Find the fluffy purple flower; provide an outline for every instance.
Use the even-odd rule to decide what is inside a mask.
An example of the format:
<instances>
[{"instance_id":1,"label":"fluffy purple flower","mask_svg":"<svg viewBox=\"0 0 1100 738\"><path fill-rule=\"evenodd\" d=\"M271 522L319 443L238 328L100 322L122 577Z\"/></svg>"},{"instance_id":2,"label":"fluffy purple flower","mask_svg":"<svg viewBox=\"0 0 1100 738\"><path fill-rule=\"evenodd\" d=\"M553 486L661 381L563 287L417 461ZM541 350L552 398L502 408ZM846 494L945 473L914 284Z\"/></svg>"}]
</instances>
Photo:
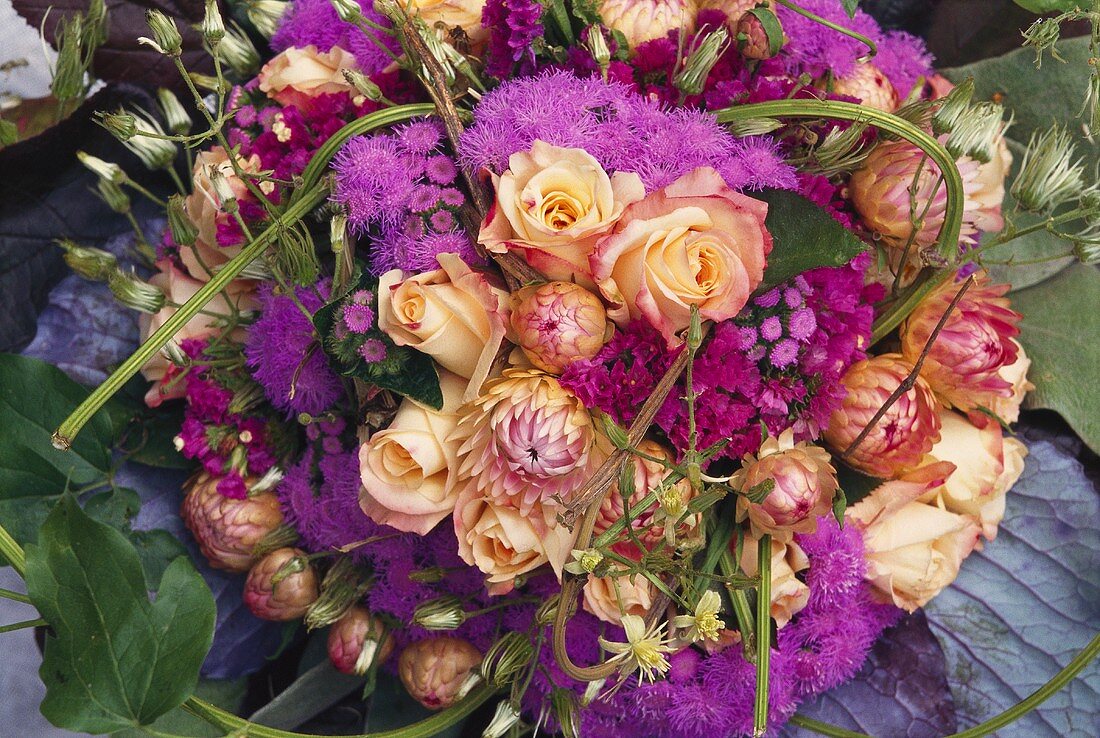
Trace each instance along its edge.
<instances>
[{"instance_id":1,"label":"fluffy purple flower","mask_svg":"<svg viewBox=\"0 0 1100 738\"><path fill-rule=\"evenodd\" d=\"M353 302L345 305L342 312L342 319L348 330L354 333L366 333L374 327L375 314L372 308L369 304L360 304Z\"/></svg>"},{"instance_id":2,"label":"fluffy purple flower","mask_svg":"<svg viewBox=\"0 0 1100 738\"><path fill-rule=\"evenodd\" d=\"M347 208L349 223L361 230L374 221L396 223L409 208L410 201L417 189L416 176L409 165L410 156L401 151L396 139L387 135L355 136L341 148L334 160L336 175L336 190L333 198Z\"/></svg>"},{"instance_id":3,"label":"fluffy purple flower","mask_svg":"<svg viewBox=\"0 0 1100 738\"><path fill-rule=\"evenodd\" d=\"M312 323L289 296L275 294L269 285L265 285L260 292L261 306L260 317L250 328L245 352L254 377L263 387L268 397L277 408L296 413L321 414L340 398L342 391L340 379L331 369L317 341ZM315 311L322 306L324 298L311 289L296 288L297 299L307 310ZM321 288L327 293L327 286L322 283Z\"/></svg>"},{"instance_id":4,"label":"fluffy purple flower","mask_svg":"<svg viewBox=\"0 0 1100 738\"><path fill-rule=\"evenodd\" d=\"M384 232L373 240L374 246L371 256L371 273L378 275L395 268L416 272L421 272L439 268L436 259L437 254L449 252L458 254L468 265L483 265L484 261L478 254L472 241L465 231L459 230L448 232L410 235L398 230Z\"/></svg>"},{"instance_id":5,"label":"fluffy purple flower","mask_svg":"<svg viewBox=\"0 0 1100 738\"><path fill-rule=\"evenodd\" d=\"M392 57L355 24L341 21L330 0L295 0L287 11L271 41L272 50L280 52L290 47L316 46L319 51L326 52L336 45L348 51L355 57L361 71L369 76L383 69L392 61ZM389 26L389 22L375 10L371 2L365 2L360 4L364 17L368 20L384 26ZM400 50L394 38L385 33L376 33L375 38L385 47L396 53Z\"/></svg>"},{"instance_id":6,"label":"fluffy purple flower","mask_svg":"<svg viewBox=\"0 0 1100 738\"><path fill-rule=\"evenodd\" d=\"M489 75L502 79L509 78L515 67L515 74L520 76L532 73L535 68L535 56L533 42L543 36L542 14L544 7L536 0L486 0L482 16L482 25L490 31L487 54L486 71Z\"/></svg>"}]
</instances>

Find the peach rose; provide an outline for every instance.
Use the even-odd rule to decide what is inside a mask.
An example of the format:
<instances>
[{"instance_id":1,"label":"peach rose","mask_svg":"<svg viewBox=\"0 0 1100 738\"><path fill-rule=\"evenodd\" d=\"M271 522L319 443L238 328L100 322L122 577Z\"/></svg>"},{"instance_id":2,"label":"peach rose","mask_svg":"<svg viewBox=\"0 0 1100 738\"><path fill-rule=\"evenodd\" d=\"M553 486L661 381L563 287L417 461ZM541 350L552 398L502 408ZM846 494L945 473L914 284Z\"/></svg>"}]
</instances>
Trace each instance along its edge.
<instances>
[{"instance_id":1,"label":"peach rose","mask_svg":"<svg viewBox=\"0 0 1100 738\"><path fill-rule=\"evenodd\" d=\"M440 22L448 27L460 27L476 46L488 41L489 29L482 27L482 15L486 0L409 0L410 10L417 15L430 27Z\"/></svg>"},{"instance_id":2,"label":"peach rose","mask_svg":"<svg viewBox=\"0 0 1100 738\"><path fill-rule=\"evenodd\" d=\"M453 511L457 492L450 472L456 467L458 441L448 440L457 424L465 382L454 374L440 372L440 383L444 398L444 407L438 412L408 399L403 400L394 418L386 429L376 432L360 447L359 458L362 483L359 498L364 513L374 521L407 532L426 534Z\"/></svg>"},{"instance_id":3,"label":"peach rose","mask_svg":"<svg viewBox=\"0 0 1100 738\"><path fill-rule=\"evenodd\" d=\"M618 625L621 621L623 615L635 615L644 618L652 606L657 593L651 582L642 575L596 577L590 574L583 588L583 609L601 620Z\"/></svg>"},{"instance_id":4,"label":"peach rose","mask_svg":"<svg viewBox=\"0 0 1100 738\"><path fill-rule=\"evenodd\" d=\"M847 511L846 519L862 531L868 568L866 576L880 598L911 612L925 604L956 578L963 560L975 549L981 534L979 526L970 518L918 501L921 496L941 486L955 468L950 462L937 462L909 471L896 480L886 482Z\"/></svg>"},{"instance_id":5,"label":"peach rose","mask_svg":"<svg viewBox=\"0 0 1100 738\"><path fill-rule=\"evenodd\" d=\"M437 256L441 269L405 277L400 269L391 270L380 277L378 288L378 325L397 345L408 346L430 356L442 367L470 380L463 399L476 397L504 340L509 318L509 296L507 291L494 286L486 274L472 270L457 254L443 253Z\"/></svg>"},{"instance_id":6,"label":"peach rose","mask_svg":"<svg viewBox=\"0 0 1100 738\"><path fill-rule=\"evenodd\" d=\"M621 172L609 176L595 159L582 149L557 147L536 139L529 152L518 152L509 157L509 169L494 178L496 201L481 227L478 239L490 252L501 253L511 250L521 254L533 266L552 279L578 281L591 284L589 259L599 237L609 231L628 205L641 199L646 193L638 174Z\"/></svg>"},{"instance_id":7,"label":"peach rose","mask_svg":"<svg viewBox=\"0 0 1100 738\"><path fill-rule=\"evenodd\" d=\"M571 552L573 534L554 520L547 521L538 508L526 517L509 504L500 504L477 495L475 487L471 485L465 488L456 501L454 523L460 557L467 563L478 567L486 576L489 593L495 595L507 595L514 587L516 578L549 562L558 578Z\"/></svg>"},{"instance_id":8,"label":"peach rose","mask_svg":"<svg viewBox=\"0 0 1100 738\"><path fill-rule=\"evenodd\" d=\"M951 512L970 516L978 522L986 539L995 540L998 525L1004 515L1006 494L1022 473L1027 449L1019 440L1004 437L1000 424L987 416L974 414L971 419L947 410L941 412L941 441L932 447L931 456L938 460L950 462L957 467L940 488L922 497L922 501L931 502Z\"/></svg>"},{"instance_id":9,"label":"peach rose","mask_svg":"<svg viewBox=\"0 0 1100 738\"><path fill-rule=\"evenodd\" d=\"M764 224L768 204L732 191L716 171L704 166L682 177L662 190L652 193L626 210L614 233L601 239L591 259L592 272L605 298L613 305L608 315L619 324L644 317L662 333L671 347L679 342L676 333L689 325L691 305L697 306L703 318L718 321L734 317L746 303L751 292L760 284L772 240Z\"/></svg>"},{"instance_id":10,"label":"peach rose","mask_svg":"<svg viewBox=\"0 0 1100 738\"><path fill-rule=\"evenodd\" d=\"M771 540L771 600L770 613L776 622L777 628L783 628L808 602L810 592L808 586L796 577L797 573L809 568L809 560L802 548L792 541L787 543L775 539ZM743 544L740 566L747 576L755 576L759 570L757 538L746 537Z\"/></svg>"},{"instance_id":11,"label":"peach rose","mask_svg":"<svg viewBox=\"0 0 1100 738\"><path fill-rule=\"evenodd\" d=\"M354 95L359 93L347 82L342 73L344 69L359 69L354 56L336 45L329 52L319 52L316 46L309 45L304 47L290 47L277 55L264 65L259 74L259 89L281 104L307 108L311 99L320 95L345 93Z\"/></svg>"},{"instance_id":12,"label":"peach rose","mask_svg":"<svg viewBox=\"0 0 1100 738\"><path fill-rule=\"evenodd\" d=\"M1034 389L1034 385L1026 378L1032 362L1027 356L1022 345L1016 339L1011 339L1016 347L1016 360L1011 363L1001 367L998 371L998 377L1002 380L1011 385L1011 396L992 395L986 398L987 408L1006 423L1014 423L1018 420L1020 408L1026 393Z\"/></svg>"},{"instance_id":13,"label":"peach rose","mask_svg":"<svg viewBox=\"0 0 1100 738\"><path fill-rule=\"evenodd\" d=\"M216 315L229 316L233 307L242 312L257 310L258 304L249 284L234 280L223 292L217 295L176 333L173 340L178 343L190 339L202 339L221 333L225 327ZM145 402L150 407L158 407L163 401L183 397L185 392L184 381L172 381L174 377L173 366L164 353L157 353L141 370L144 377L154 383L145 396ZM150 278L149 283L163 291L168 301L181 305L195 295L205 284L177 268L167 259L156 262L159 271ZM176 307L165 307L153 315L139 314L140 337L143 342L175 313ZM243 339L243 330L235 329L232 336L237 339Z\"/></svg>"},{"instance_id":14,"label":"peach rose","mask_svg":"<svg viewBox=\"0 0 1100 738\"><path fill-rule=\"evenodd\" d=\"M208 281L214 269L228 261L240 251L240 245L225 247L218 246L217 235L218 226L227 223L230 216L223 212L210 177L212 169L224 177L237 200L244 199L249 196L248 188L236 175L227 153L221 146L215 146L208 150L198 153L193 170L192 192L187 198L184 205L187 216L197 228L197 239L193 248L180 248L180 259L193 277L203 281ZM255 173L260 171L261 163L258 156L252 155L248 159L238 158L238 164L245 173ZM274 190L274 183L267 182L260 185L260 189L266 194Z\"/></svg>"}]
</instances>

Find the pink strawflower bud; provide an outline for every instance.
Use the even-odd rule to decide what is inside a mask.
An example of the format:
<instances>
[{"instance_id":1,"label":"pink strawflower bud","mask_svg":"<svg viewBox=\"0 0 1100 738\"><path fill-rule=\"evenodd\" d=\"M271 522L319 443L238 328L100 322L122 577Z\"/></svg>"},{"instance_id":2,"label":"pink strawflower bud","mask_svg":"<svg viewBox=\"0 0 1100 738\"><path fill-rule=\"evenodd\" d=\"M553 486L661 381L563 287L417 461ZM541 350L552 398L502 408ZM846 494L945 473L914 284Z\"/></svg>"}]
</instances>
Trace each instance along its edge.
<instances>
[{"instance_id":1,"label":"pink strawflower bud","mask_svg":"<svg viewBox=\"0 0 1100 738\"><path fill-rule=\"evenodd\" d=\"M277 495L266 491L240 500L227 497L216 490L220 479L204 473L195 477L181 507L181 517L198 542L201 551L212 567L233 572L246 572L254 562L253 549L265 536L283 523L283 517Z\"/></svg>"},{"instance_id":2,"label":"pink strawflower bud","mask_svg":"<svg viewBox=\"0 0 1100 738\"><path fill-rule=\"evenodd\" d=\"M464 639L449 637L439 637L416 641L405 648L399 656L398 673L408 693L427 708L435 710L447 708L461 698L464 684L475 668L481 663L482 655L477 648Z\"/></svg>"},{"instance_id":3,"label":"pink strawflower bud","mask_svg":"<svg viewBox=\"0 0 1100 738\"><path fill-rule=\"evenodd\" d=\"M855 450L843 460L868 475L892 479L905 469L916 467L940 437L940 424L937 401L927 383L918 376L913 387L893 403ZM832 415L823 439L838 453L844 452L859 435L875 414L912 371L912 365L899 354L883 354L857 363L849 368L842 380L847 392L841 406Z\"/></svg>"},{"instance_id":4,"label":"pink strawflower bud","mask_svg":"<svg viewBox=\"0 0 1100 738\"><path fill-rule=\"evenodd\" d=\"M732 27L748 11L758 6L765 6L770 10L774 10L774 0L700 0L698 6L700 10L718 10L727 16L727 21Z\"/></svg>"},{"instance_id":5,"label":"pink strawflower bud","mask_svg":"<svg viewBox=\"0 0 1100 738\"><path fill-rule=\"evenodd\" d=\"M739 517L748 516L755 535L773 534L785 540L793 533L811 533L816 530L818 517L829 513L833 498L838 488L835 470L830 463L830 455L824 449L806 442L795 443L793 429L787 429L778 437L772 436L765 440L756 454L746 454L742 459L743 467L731 478L731 486L744 493L769 483L773 486L762 502L756 503L743 495L738 497Z\"/></svg>"},{"instance_id":6,"label":"pink strawflower bud","mask_svg":"<svg viewBox=\"0 0 1100 738\"><path fill-rule=\"evenodd\" d=\"M383 663L393 651L393 639L386 634L384 625L380 619L361 606L353 606L330 629L327 642L328 655L334 667L342 673L364 676L374 662Z\"/></svg>"},{"instance_id":7,"label":"pink strawflower bud","mask_svg":"<svg viewBox=\"0 0 1100 738\"><path fill-rule=\"evenodd\" d=\"M602 0L598 5L598 11L601 19L606 27L612 30L621 32L632 49L647 41L665 37L670 31L677 30L690 34L694 29L697 10L695 0Z\"/></svg>"},{"instance_id":8,"label":"pink strawflower bud","mask_svg":"<svg viewBox=\"0 0 1100 738\"><path fill-rule=\"evenodd\" d=\"M278 549L265 556L249 571L243 595L244 602L253 614L262 619L276 621L288 621L302 617L319 595L318 582L315 572L306 559L304 551L288 547Z\"/></svg>"},{"instance_id":9,"label":"pink strawflower bud","mask_svg":"<svg viewBox=\"0 0 1100 738\"><path fill-rule=\"evenodd\" d=\"M1019 334L1020 315L1010 309L1008 299L1004 296L1010 288L1009 284L993 285L985 271L974 274L975 280L952 311L929 351L921 370L921 375L945 405L967 411L982 407L990 410L997 402L996 398L1012 398L1015 385L1000 375L1001 369L1014 363L1019 351L1013 337ZM901 326L902 355L910 362L916 361L942 316L961 287L959 283L948 281L925 298Z\"/></svg>"},{"instance_id":10,"label":"pink strawflower bud","mask_svg":"<svg viewBox=\"0 0 1100 738\"><path fill-rule=\"evenodd\" d=\"M872 63L856 64L852 71L845 75L836 78L833 82L832 89L834 93L859 99L864 106L891 113L898 108L900 100L897 90L883 72Z\"/></svg>"},{"instance_id":11,"label":"pink strawflower bud","mask_svg":"<svg viewBox=\"0 0 1100 738\"><path fill-rule=\"evenodd\" d=\"M522 288L511 295L511 326L516 335L516 342L535 366L549 373L559 375L571 362L595 356L605 343L608 330L606 311L600 299L590 291L574 283L557 281Z\"/></svg>"},{"instance_id":12,"label":"pink strawflower bud","mask_svg":"<svg viewBox=\"0 0 1100 738\"><path fill-rule=\"evenodd\" d=\"M738 49L743 56L749 59L760 60L770 59L779 53L786 40L780 21L773 11L764 7L752 8L742 14L736 22L735 38Z\"/></svg>"}]
</instances>

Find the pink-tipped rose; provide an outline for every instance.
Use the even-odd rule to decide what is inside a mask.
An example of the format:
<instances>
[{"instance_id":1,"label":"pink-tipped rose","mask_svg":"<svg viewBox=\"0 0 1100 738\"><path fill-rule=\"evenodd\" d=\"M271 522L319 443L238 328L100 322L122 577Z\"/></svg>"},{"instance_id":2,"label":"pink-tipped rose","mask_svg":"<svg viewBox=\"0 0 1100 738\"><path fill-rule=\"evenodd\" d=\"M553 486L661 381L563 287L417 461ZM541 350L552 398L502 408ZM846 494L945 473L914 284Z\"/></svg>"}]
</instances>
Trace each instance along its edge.
<instances>
[{"instance_id":1,"label":"pink-tipped rose","mask_svg":"<svg viewBox=\"0 0 1100 738\"><path fill-rule=\"evenodd\" d=\"M195 537L201 551L212 567L233 572L247 572L254 562L253 549L269 533L282 524L283 517L278 498L273 493L265 492L240 499L226 497L217 491L217 479L202 473L191 481L180 511L181 518Z\"/></svg>"},{"instance_id":2,"label":"pink-tipped rose","mask_svg":"<svg viewBox=\"0 0 1100 738\"><path fill-rule=\"evenodd\" d=\"M1008 299L1004 296L1010 285L992 285L985 271L975 274L975 281L952 311L929 351L920 373L944 404L968 411L981 407L989 408L995 397L1008 399L1014 395L1014 385L1000 376L1001 369L1013 364L1017 358L1017 344L1011 339L1019 333L1018 323L1022 316L1010 309ZM929 338L961 286L950 280L928 295L907 318L901 327L902 353L911 363L919 357Z\"/></svg>"},{"instance_id":3,"label":"pink-tipped rose","mask_svg":"<svg viewBox=\"0 0 1100 738\"><path fill-rule=\"evenodd\" d=\"M571 362L595 356L606 342L609 324L603 304L596 295L577 284L559 281L524 287L511 295L511 324L516 342L533 365L549 373L559 375Z\"/></svg>"},{"instance_id":4,"label":"pink-tipped rose","mask_svg":"<svg viewBox=\"0 0 1100 738\"><path fill-rule=\"evenodd\" d=\"M437 256L441 269L408 276L396 268L380 276L378 290L378 325L397 345L408 346L430 356L443 368L469 380L465 399L476 397L504 340L508 323L508 292L495 285L487 274L471 269L456 253L442 253Z\"/></svg>"},{"instance_id":5,"label":"pink-tipped rose","mask_svg":"<svg viewBox=\"0 0 1100 738\"><path fill-rule=\"evenodd\" d=\"M843 459L858 470L876 477L892 478L905 469L917 466L941 436L937 402L926 382L918 377L913 387L900 397L878 421L856 449ZM823 439L837 452L844 453L913 369L899 354L883 354L857 363L850 367L842 379L847 393L840 407L832 415Z\"/></svg>"},{"instance_id":6,"label":"pink-tipped rose","mask_svg":"<svg viewBox=\"0 0 1100 738\"><path fill-rule=\"evenodd\" d=\"M520 254L534 267L551 279L591 283L589 258L599 237L608 232L622 214L626 206L641 199L646 194L638 174L622 172L609 176L596 159L582 149L557 147L536 139L529 152L517 152L510 157L508 170L495 179L496 201L481 227L478 239L489 251L497 253L512 251Z\"/></svg>"},{"instance_id":7,"label":"pink-tipped rose","mask_svg":"<svg viewBox=\"0 0 1100 738\"><path fill-rule=\"evenodd\" d=\"M327 641L327 650L331 662L336 669L345 674L362 676L367 673L373 663L377 662L381 663L388 659L394 648L393 639L386 634L383 622L361 606L356 605L347 611L330 629Z\"/></svg>"},{"instance_id":8,"label":"pink-tipped rose","mask_svg":"<svg viewBox=\"0 0 1100 738\"><path fill-rule=\"evenodd\" d=\"M343 94L358 95L357 91L345 78L342 73L344 69L358 70L358 65L353 55L336 45L329 52L320 52L314 44L303 47L289 47L266 63L259 73L259 89L281 104L305 109L312 103L312 99L323 94Z\"/></svg>"},{"instance_id":9,"label":"pink-tipped rose","mask_svg":"<svg viewBox=\"0 0 1100 738\"><path fill-rule=\"evenodd\" d=\"M608 314L620 325L643 317L660 331L671 347L681 342L677 334L690 324L691 306L697 306L702 318L717 321L733 318L744 307L752 291L760 284L772 240L764 224L768 204L733 191L713 168L702 167L682 177L663 189L655 192L626 210L614 233L601 239L591 259L592 272L603 294L613 307Z\"/></svg>"},{"instance_id":10,"label":"pink-tipped rose","mask_svg":"<svg viewBox=\"0 0 1100 738\"><path fill-rule=\"evenodd\" d=\"M262 619L276 621L287 621L301 618L319 595L318 582L315 571L306 559L303 551L292 548L280 548L268 554L252 567L246 580L243 596L244 603L254 615Z\"/></svg>"},{"instance_id":11,"label":"pink-tipped rose","mask_svg":"<svg viewBox=\"0 0 1100 738\"><path fill-rule=\"evenodd\" d=\"M468 641L452 637L435 637L414 642L405 648L399 656L398 673L405 688L413 698L429 709L438 710L448 708L461 698L460 690L467 678L481 662L482 654Z\"/></svg>"},{"instance_id":12,"label":"pink-tipped rose","mask_svg":"<svg viewBox=\"0 0 1100 738\"><path fill-rule=\"evenodd\" d=\"M816 530L818 517L830 512L832 500L838 488L836 473L830 463L830 456L824 449L806 442L795 443L793 429L788 429L777 437L771 436L763 442L757 454L745 454L742 467L731 479L731 486L745 493L769 481L774 485L762 503L753 503L744 494L737 498L739 515L748 517L755 535L772 534L783 540L788 540L796 532L810 533Z\"/></svg>"},{"instance_id":13,"label":"pink-tipped rose","mask_svg":"<svg viewBox=\"0 0 1100 738\"><path fill-rule=\"evenodd\" d=\"M590 574L583 588L583 609L601 620L617 625L621 624L623 615L633 615L645 618L659 593L646 577L639 575L597 577Z\"/></svg>"}]
</instances>

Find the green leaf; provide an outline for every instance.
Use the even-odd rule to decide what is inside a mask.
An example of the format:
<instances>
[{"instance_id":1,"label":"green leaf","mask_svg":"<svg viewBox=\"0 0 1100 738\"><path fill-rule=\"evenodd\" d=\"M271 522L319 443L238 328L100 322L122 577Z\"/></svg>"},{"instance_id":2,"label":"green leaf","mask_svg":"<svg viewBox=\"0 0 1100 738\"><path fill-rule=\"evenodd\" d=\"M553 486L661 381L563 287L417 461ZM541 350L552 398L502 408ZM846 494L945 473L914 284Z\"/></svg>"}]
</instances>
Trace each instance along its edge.
<instances>
[{"instance_id":1,"label":"green leaf","mask_svg":"<svg viewBox=\"0 0 1100 738\"><path fill-rule=\"evenodd\" d=\"M157 719L149 726L164 734L200 738L219 738L225 735L224 731L191 714L180 708L176 708ZM193 695L233 713L239 709L247 688L248 680L243 678L235 680L212 680L200 679ZM114 738L149 738L149 734L139 729L128 729L112 734Z\"/></svg>"},{"instance_id":2,"label":"green leaf","mask_svg":"<svg viewBox=\"0 0 1100 738\"><path fill-rule=\"evenodd\" d=\"M1015 3L1026 10L1039 15L1057 12L1066 12L1082 6L1082 0L1014 0Z\"/></svg>"},{"instance_id":3,"label":"green leaf","mask_svg":"<svg viewBox=\"0 0 1100 738\"><path fill-rule=\"evenodd\" d=\"M293 730L337 703L348 695L362 688L364 678L344 674L336 670L326 657L325 660L305 672L272 700L250 716L249 720L266 726L289 730Z\"/></svg>"},{"instance_id":4,"label":"green leaf","mask_svg":"<svg viewBox=\"0 0 1100 738\"><path fill-rule=\"evenodd\" d=\"M780 190L764 190L753 195L769 204L766 226L773 238L773 248L769 256L761 290L786 281L810 269L828 266L842 266L867 249L867 245L811 201L790 191Z\"/></svg>"},{"instance_id":5,"label":"green leaf","mask_svg":"<svg viewBox=\"0 0 1100 738\"><path fill-rule=\"evenodd\" d=\"M1057 123L1071 131L1080 131L1082 102L1091 68L1088 38L1075 38L1060 41L1055 48L1066 61L1061 63L1047 55L1040 70L1036 68L1034 50L1020 49L1001 56L958 67L941 70L945 77L957 83L971 76L975 81L975 100L999 99L1014 116L1014 122L1005 135L1015 159L1013 177L1033 132L1044 130ZM990 260L1023 262L1067 252L1067 244L1042 230L1017 239L987 252ZM1073 260L1062 259L1038 264L991 266L990 271L995 281L1011 283L1018 290L1049 278L1067 267ZM1087 171L1093 171L1100 161L1100 147L1081 138L1078 142L1078 154L1084 157ZM1036 221L1034 216L1012 213L1015 203L1007 193L1002 211L1019 227ZM1072 6L1076 3L1052 3ZM1071 223L1065 230L1074 230Z\"/></svg>"},{"instance_id":6,"label":"green leaf","mask_svg":"<svg viewBox=\"0 0 1100 738\"><path fill-rule=\"evenodd\" d=\"M71 495L61 499L40 530L39 544L27 546L27 588L32 601L54 633L47 637L44 660L40 675L48 690L40 710L53 725L70 730L101 733L148 725L183 702L195 689L200 667L212 641L216 612L213 597L186 556L178 558L166 568L155 602L150 603L138 554L121 533L85 514Z\"/></svg>"},{"instance_id":7,"label":"green leaf","mask_svg":"<svg viewBox=\"0 0 1100 738\"><path fill-rule=\"evenodd\" d=\"M1013 295L1013 308L1023 314L1019 339L1032 362L1028 377L1037 387L1027 398L1027 406L1055 410L1066 420L1093 451L1100 452L1100 397L1096 384L1097 369L1100 365L1100 310L1100 272L1093 266L1077 265L1041 284L1021 291Z\"/></svg>"},{"instance_id":8,"label":"green leaf","mask_svg":"<svg viewBox=\"0 0 1100 738\"><path fill-rule=\"evenodd\" d=\"M859 0L842 0L842 4L849 17L854 17L855 13L858 8Z\"/></svg>"}]
</instances>

